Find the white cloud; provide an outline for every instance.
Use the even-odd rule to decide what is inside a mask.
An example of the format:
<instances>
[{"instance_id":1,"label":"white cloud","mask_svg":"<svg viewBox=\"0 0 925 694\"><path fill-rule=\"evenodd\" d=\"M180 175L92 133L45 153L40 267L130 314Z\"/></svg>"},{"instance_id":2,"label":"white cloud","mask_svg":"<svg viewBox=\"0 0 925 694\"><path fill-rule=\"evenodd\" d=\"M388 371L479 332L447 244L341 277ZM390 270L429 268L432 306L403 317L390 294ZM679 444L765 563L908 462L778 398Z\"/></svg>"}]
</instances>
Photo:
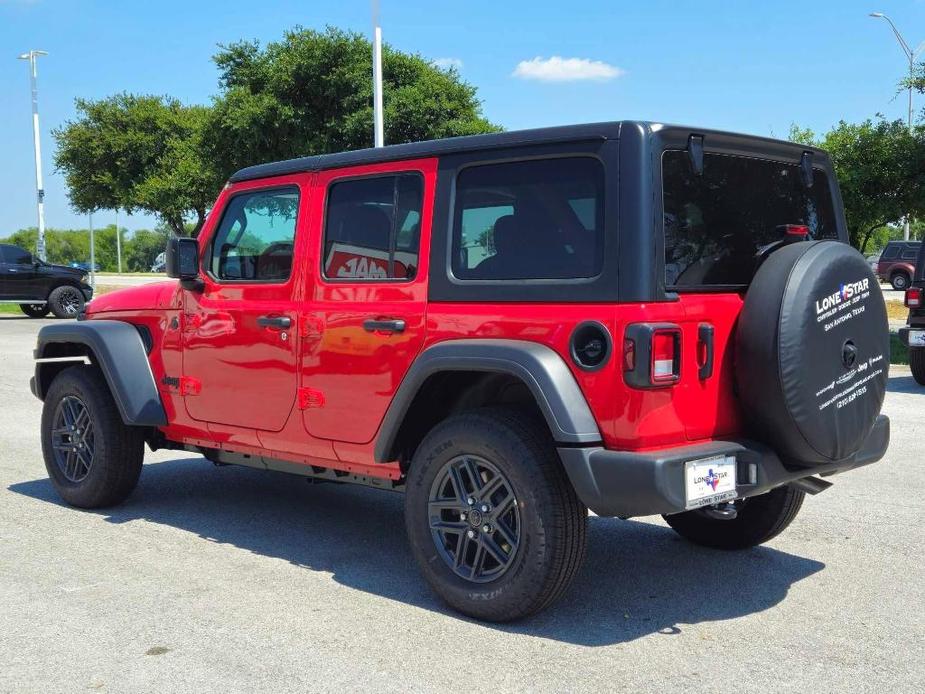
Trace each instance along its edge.
<instances>
[{"instance_id":1,"label":"white cloud","mask_svg":"<svg viewBox=\"0 0 925 694\"><path fill-rule=\"evenodd\" d=\"M596 81L604 81L617 78L625 74L625 70L601 61L578 58L564 58L560 56L553 56L547 59L538 56L530 60L520 61L511 76L524 79L554 82L579 81L587 80Z\"/></svg>"},{"instance_id":2,"label":"white cloud","mask_svg":"<svg viewBox=\"0 0 925 694\"><path fill-rule=\"evenodd\" d=\"M459 71L463 66L463 62L460 58L447 57L442 58L433 59L432 64L441 69L447 69L454 68Z\"/></svg>"}]
</instances>

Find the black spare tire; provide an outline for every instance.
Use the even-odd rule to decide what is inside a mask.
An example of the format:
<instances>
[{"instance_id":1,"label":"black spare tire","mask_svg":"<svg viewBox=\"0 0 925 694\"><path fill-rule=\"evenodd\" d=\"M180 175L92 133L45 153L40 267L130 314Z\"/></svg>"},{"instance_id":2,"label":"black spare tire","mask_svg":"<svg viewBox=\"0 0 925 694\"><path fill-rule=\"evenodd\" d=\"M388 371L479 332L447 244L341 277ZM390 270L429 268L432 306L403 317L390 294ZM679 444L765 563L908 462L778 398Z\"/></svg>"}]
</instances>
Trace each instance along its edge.
<instances>
[{"instance_id":1,"label":"black spare tire","mask_svg":"<svg viewBox=\"0 0 925 694\"><path fill-rule=\"evenodd\" d=\"M759 268L746 295L736 336L735 371L739 396L751 435L773 447L785 462L798 465L820 465L849 458L858 451L869 434L880 411L887 386L889 358L889 331L883 295L867 261L852 247L838 241L797 242L774 251Z\"/></svg>"}]
</instances>

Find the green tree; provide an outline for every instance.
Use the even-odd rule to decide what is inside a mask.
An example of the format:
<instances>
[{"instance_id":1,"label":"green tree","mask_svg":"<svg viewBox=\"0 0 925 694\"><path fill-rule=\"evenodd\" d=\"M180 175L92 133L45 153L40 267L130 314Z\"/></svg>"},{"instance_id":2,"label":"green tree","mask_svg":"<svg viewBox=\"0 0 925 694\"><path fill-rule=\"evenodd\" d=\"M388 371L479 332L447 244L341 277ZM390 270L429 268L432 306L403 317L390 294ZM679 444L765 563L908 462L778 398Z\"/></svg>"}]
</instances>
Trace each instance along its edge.
<instances>
[{"instance_id":1,"label":"green tree","mask_svg":"<svg viewBox=\"0 0 925 694\"><path fill-rule=\"evenodd\" d=\"M167 241L172 232L165 225L153 230L140 229L130 234L123 229L123 262L129 271L148 272L156 256L165 250ZM75 262L90 262L89 229L46 229L46 238L48 262L65 265ZM115 272L117 268L115 224L94 230L95 261L103 272ZM0 239L0 243L9 243L34 251L37 239L37 229L33 227L16 231L5 239Z\"/></svg>"},{"instance_id":2,"label":"green tree","mask_svg":"<svg viewBox=\"0 0 925 694\"><path fill-rule=\"evenodd\" d=\"M352 150L372 146L373 119L370 42L360 34L328 27L324 32L297 28L286 33L281 41L269 43L264 49L257 42L238 42L222 47L214 59L219 69L222 92L214 103L205 137L211 156L225 175L250 164L322 153ZM404 53L386 45L383 50L383 80L385 140L391 144L497 131L497 127L483 117L475 88L462 80L455 69L440 69L420 55Z\"/></svg>"},{"instance_id":3,"label":"green tree","mask_svg":"<svg viewBox=\"0 0 925 694\"><path fill-rule=\"evenodd\" d=\"M139 210L152 213L177 234L184 234L186 220L193 219L195 233L202 227L208 209L221 187L223 179L205 156L202 144L202 137L209 111L209 107L181 105L177 100L167 97L121 94L97 101L77 99L77 118L52 131L57 145L55 160L56 168L65 174L72 208L85 214L102 209L122 209L129 213Z\"/></svg>"},{"instance_id":4,"label":"green tree","mask_svg":"<svg viewBox=\"0 0 925 694\"><path fill-rule=\"evenodd\" d=\"M916 126L911 133L905 122L880 119L876 121L868 120L858 124L840 123L822 137L817 137L812 131L793 126L790 135L791 140L820 147L828 152L833 161L842 195L851 243L864 253L876 230L898 223L907 213L920 218L925 212L925 128Z\"/></svg>"},{"instance_id":5,"label":"green tree","mask_svg":"<svg viewBox=\"0 0 925 694\"><path fill-rule=\"evenodd\" d=\"M171 231L165 227L160 227L154 230L138 230L123 244L123 257L130 272L148 272L158 255L164 251Z\"/></svg>"}]
</instances>

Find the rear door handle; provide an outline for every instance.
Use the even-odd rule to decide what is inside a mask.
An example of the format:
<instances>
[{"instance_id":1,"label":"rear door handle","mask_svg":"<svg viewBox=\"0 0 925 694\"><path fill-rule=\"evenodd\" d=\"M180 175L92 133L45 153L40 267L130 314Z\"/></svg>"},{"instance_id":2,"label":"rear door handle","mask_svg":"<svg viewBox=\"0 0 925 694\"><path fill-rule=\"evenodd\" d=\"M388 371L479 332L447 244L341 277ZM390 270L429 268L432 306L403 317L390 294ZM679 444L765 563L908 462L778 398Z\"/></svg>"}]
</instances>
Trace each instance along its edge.
<instances>
[{"instance_id":1,"label":"rear door handle","mask_svg":"<svg viewBox=\"0 0 925 694\"><path fill-rule=\"evenodd\" d=\"M395 332L400 333L405 330L406 324L404 320L400 319L366 319L363 324L364 329L369 332Z\"/></svg>"},{"instance_id":2,"label":"rear door handle","mask_svg":"<svg viewBox=\"0 0 925 694\"><path fill-rule=\"evenodd\" d=\"M272 316L266 315L257 317L257 324L262 327L280 329L288 329L291 325L291 318L284 316Z\"/></svg>"},{"instance_id":3,"label":"rear door handle","mask_svg":"<svg viewBox=\"0 0 925 694\"><path fill-rule=\"evenodd\" d=\"M714 367L714 329L712 325L705 323L701 323L698 328L698 362L699 368L698 375L701 381L708 379L713 375Z\"/></svg>"}]
</instances>

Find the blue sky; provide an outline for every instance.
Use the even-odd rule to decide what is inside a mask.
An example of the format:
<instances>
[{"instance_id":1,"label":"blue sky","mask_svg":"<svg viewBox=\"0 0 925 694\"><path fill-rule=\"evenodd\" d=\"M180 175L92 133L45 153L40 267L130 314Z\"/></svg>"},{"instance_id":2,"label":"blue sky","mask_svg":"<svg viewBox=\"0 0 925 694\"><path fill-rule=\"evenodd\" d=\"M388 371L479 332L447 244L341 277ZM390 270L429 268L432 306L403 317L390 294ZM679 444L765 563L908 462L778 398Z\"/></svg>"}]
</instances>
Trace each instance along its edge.
<instances>
[{"instance_id":1,"label":"blue sky","mask_svg":"<svg viewBox=\"0 0 925 694\"><path fill-rule=\"evenodd\" d=\"M888 13L913 46L925 39L925 1L831 0L758 2L585 0L575 3L472 0L456 3L427 0L380 0L384 37L397 48L459 64L462 76L478 87L487 117L509 129L634 117L785 137L792 121L822 131L840 120L858 121L878 113L905 118L905 96L895 98L895 85L905 72L904 58L886 22L867 17L872 10ZM0 185L7 199L0 216L0 236L36 222L27 64L15 56L34 47L51 53L40 60L39 77L48 226L83 226L87 221L70 210L62 177L53 171L51 130L73 116L74 97L99 98L121 91L170 94L188 102L206 103L217 90L216 71L210 59L217 44L244 38L271 41L295 24L320 28L327 24L369 32L369 0L327 2L259 0L112 2L45 0L0 0ZM129 229L152 225L151 220L137 215L126 222ZM99 213L94 223L112 223L114 213Z\"/></svg>"}]
</instances>

